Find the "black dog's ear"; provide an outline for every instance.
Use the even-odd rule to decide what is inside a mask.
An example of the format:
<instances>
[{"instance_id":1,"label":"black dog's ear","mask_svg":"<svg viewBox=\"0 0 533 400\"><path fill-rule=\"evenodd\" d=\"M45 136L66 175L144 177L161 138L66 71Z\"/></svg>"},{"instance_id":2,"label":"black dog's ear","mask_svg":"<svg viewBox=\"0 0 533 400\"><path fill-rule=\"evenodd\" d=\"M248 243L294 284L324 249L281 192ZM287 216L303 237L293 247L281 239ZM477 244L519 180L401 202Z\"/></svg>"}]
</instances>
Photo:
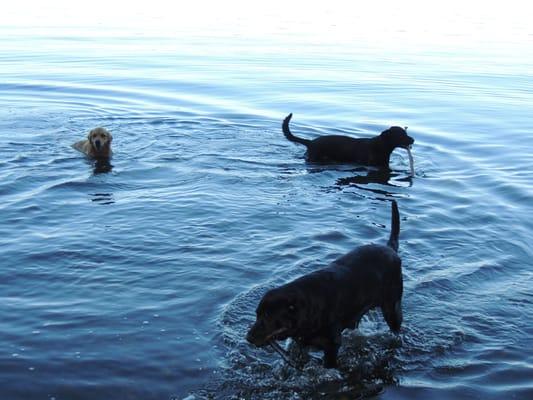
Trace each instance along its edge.
<instances>
[{"instance_id":1,"label":"black dog's ear","mask_svg":"<svg viewBox=\"0 0 533 400\"><path fill-rule=\"evenodd\" d=\"M408 127L406 126L405 125L404 130L407 131Z\"/></svg>"}]
</instances>

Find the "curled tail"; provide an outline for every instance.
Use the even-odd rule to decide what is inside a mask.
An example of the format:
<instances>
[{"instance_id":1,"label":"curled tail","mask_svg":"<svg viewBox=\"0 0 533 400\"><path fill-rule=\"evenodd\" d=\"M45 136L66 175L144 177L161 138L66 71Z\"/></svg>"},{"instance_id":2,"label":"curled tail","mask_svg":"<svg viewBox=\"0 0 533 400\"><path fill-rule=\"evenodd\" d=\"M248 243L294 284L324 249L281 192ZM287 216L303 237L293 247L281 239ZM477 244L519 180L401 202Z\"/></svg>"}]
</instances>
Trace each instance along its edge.
<instances>
[{"instance_id":1,"label":"curled tail","mask_svg":"<svg viewBox=\"0 0 533 400\"><path fill-rule=\"evenodd\" d=\"M398 250L399 241L400 223L399 213L397 204L395 200L393 200L392 203L391 227L391 232L387 245L396 251Z\"/></svg>"},{"instance_id":2,"label":"curled tail","mask_svg":"<svg viewBox=\"0 0 533 400\"><path fill-rule=\"evenodd\" d=\"M289 123L292 117L292 113L290 113L284 120L282 124L282 129L285 136L288 140L302 144L308 146L311 141L306 139L299 138L293 135L290 130L289 127Z\"/></svg>"}]
</instances>

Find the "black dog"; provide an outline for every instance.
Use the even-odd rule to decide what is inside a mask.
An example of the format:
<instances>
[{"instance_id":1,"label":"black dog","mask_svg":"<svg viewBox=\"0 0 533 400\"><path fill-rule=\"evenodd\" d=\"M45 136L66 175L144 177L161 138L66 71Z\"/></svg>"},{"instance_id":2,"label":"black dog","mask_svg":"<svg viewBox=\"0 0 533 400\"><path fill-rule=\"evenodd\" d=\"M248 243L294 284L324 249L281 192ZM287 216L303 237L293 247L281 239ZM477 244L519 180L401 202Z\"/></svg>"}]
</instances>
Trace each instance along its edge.
<instances>
[{"instance_id":1,"label":"black dog","mask_svg":"<svg viewBox=\"0 0 533 400\"><path fill-rule=\"evenodd\" d=\"M410 150L410 146L414 143L414 139L407 135L406 130L400 127L394 126L384 131L378 136L371 138L354 138L346 136L336 135L321 136L313 140L304 139L294 136L289 129L289 123L292 117L292 112L284 120L282 126L283 132L288 140L302 144L307 147L307 160L311 162L331 162L352 163L380 167L389 168L389 163L390 155L396 147L401 147Z\"/></svg>"},{"instance_id":2,"label":"black dog","mask_svg":"<svg viewBox=\"0 0 533 400\"><path fill-rule=\"evenodd\" d=\"M327 267L299 278L280 287L268 291L261 300L256 311L256 321L247 334L247 340L260 348L268 344L278 345L274 341L292 338L303 346L314 346L324 351L324 366L328 368L336 367L338 350L341 344L341 333L346 328L353 329L357 327L362 316L372 308L380 307L390 329L395 333L399 332L402 321L401 301L403 289L401 266L401 259L397 254L400 225L397 204L392 201L392 212L391 231L387 246L371 244L359 247L333 262Z\"/></svg>"}]
</instances>

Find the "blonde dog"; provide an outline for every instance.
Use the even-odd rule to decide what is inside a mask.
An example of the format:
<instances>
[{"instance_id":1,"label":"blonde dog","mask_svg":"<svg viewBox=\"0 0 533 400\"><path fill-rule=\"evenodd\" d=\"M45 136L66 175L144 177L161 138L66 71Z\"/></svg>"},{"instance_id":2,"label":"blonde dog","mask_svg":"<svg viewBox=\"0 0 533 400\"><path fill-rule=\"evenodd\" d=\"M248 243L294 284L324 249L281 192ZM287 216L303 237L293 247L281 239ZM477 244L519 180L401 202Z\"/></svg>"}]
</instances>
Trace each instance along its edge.
<instances>
[{"instance_id":1,"label":"blonde dog","mask_svg":"<svg viewBox=\"0 0 533 400\"><path fill-rule=\"evenodd\" d=\"M86 140L79 141L73 144L72 147L90 157L101 159L107 159L111 157L112 153L111 148L112 136L105 128L99 127L93 129L90 131Z\"/></svg>"}]
</instances>

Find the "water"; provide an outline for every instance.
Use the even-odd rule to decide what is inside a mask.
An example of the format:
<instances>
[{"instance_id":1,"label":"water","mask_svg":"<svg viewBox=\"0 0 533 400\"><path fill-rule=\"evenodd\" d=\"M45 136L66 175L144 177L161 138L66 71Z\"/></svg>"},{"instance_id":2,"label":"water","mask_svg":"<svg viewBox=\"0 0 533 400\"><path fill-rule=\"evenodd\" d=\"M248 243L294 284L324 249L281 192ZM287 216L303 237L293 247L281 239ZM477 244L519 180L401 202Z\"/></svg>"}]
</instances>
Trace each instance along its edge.
<instances>
[{"instance_id":1,"label":"water","mask_svg":"<svg viewBox=\"0 0 533 400\"><path fill-rule=\"evenodd\" d=\"M533 112L533 56L527 12L512 6L464 10L445 5L382 8L382 4L348 12L334 6L282 9L278 3L258 9L200 4L185 11L167 4L148 10L141 5L105 9L54 3L46 6L11 6L0 25L0 246L0 393L4 399L106 399L235 398L355 398L378 393L382 399L449 398L533 398L533 275L531 271L533 153L531 119ZM400 338L391 336L379 314L371 311L358 331L345 333L340 371L325 371L314 357L301 374L286 366L275 353L251 348L243 339L261 295L269 288L323 266L359 244L384 241L389 232L390 199L398 200L402 219L400 250L404 265L404 325ZM304 138L330 133L369 137L392 125L407 126L414 139L415 177L410 177L406 152L394 152L390 176L363 167L306 165L302 147L286 141L279 128L288 112L294 112L292 130ZM114 134L112 169L104 172L69 146L97 126L105 126Z\"/></svg>"}]
</instances>

